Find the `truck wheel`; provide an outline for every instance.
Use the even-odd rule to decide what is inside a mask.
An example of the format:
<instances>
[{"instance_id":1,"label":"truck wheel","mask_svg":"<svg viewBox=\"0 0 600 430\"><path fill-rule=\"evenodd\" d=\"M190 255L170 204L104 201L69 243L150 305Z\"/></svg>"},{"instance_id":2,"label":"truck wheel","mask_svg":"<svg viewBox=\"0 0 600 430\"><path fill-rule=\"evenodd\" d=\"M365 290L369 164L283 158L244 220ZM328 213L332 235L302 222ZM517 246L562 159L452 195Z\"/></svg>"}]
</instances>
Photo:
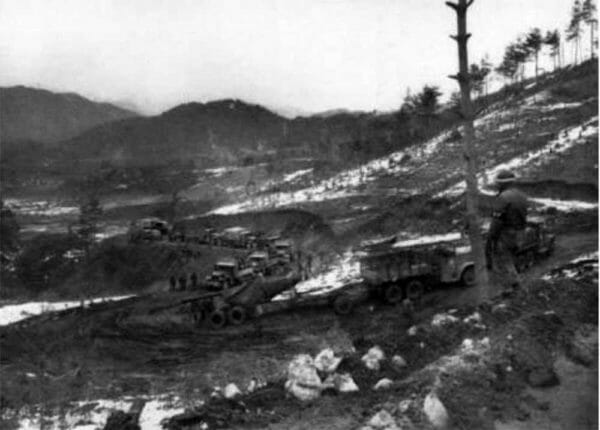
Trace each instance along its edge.
<instances>
[{"instance_id":1,"label":"truck wheel","mask_svg":"<svg viewBox=\"0 0 600 430\"><path fill-rule=\"evenodd\" d=\"M467 266L463 271L461 275L461 282L463 286L467 287L471 287L475 285L475 271L474 266Z\"/></svg>"},{"instance_id":2,"label":"truck wheel","mask_svg":"<svg viewBox=\"0 0 600 430\"><path fill-rule=\"evenodd\" d=\"M406 290L406 295L412 302L417 301L421 299L424 294L425 289L424 285L421 281L417 280L412 280L407 283L405 288Z\"/></svg>"},{"instance_id":3,"label":"truck wheel","mask_svg":"<svg viewBox=\"0 0 600 430\"><path fill-rule=\"evenodd\" d=\"M395 283L389 285L384 292L385 299L388 303L393 304L400 303L404 298L404 291L401 285Z\"/></svg>"},{"instance_id":4,"label":"truck wheel","mask_svg":"<svg viewBox=\"0 0 600 430\"><path fill-rule=\"evenodd\" d=\"M215 310L210 314L209 318L209 322L212 328L216 329L220 329L226 325L227 319L225 313L221 310Z\"/></svg>"},{"instance_id":5,"label":"truck wheel","mask_svg":"<svg viewBox=\"0 0 600 430\"><path fill-rule=\"evenodd\" d=\"M228 321L233 325L240 325L244 323L246 321L247 317L247 313L245 309L243 307L239 306L233 306L228 312Z\"/></svg>"},{"instance_id":6,"label":"truck wheel","mask_svg":"<svg viewBox=\"0 0 600 430\"><path fill-rule=\"evenodd\" d=\"M350 298L343 294L336 297L333 303L333 308L335 312L339 315L347 315L351 313L353 309L354 304Z\"/></svg>"}]
</instances>

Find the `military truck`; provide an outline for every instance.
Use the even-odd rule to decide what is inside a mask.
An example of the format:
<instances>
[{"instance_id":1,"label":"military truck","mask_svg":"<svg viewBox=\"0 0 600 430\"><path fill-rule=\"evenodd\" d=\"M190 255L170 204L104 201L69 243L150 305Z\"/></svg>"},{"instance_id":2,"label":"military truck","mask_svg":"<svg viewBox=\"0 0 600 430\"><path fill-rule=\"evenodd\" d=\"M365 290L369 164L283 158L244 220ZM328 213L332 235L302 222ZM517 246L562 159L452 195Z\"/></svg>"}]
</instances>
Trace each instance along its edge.
<instances>
[{"instance_id":1,"label":"military truck","mask_svg":"<svg viewBox=\"0 0 600 430\"><path fill-rule=\"evenodd\" d=\"M547 218L539 216L531 216L528 219L522 243L519 244L519 248L517 252L517 271L523 272L535 264L539 260L552 254L555 246L555 235L550 232L550 222Z\"/></svg>"},{"instance_id":2,"label":"military truck","mask_svg":"<svg viewBox=\"0 0 600 430\"><path fill-rule=\"evenodd\" d=\"M363 244L358 252L361 276L372 291L382 295L385 300L390 303L397 303L407 298L414 300L419 300L428 288L436 285L458 283L470 286L474 284L474 266L470 246L460 233L426 237L412 240L398 241L394 238L386 238L379 241Z\"/></svg>"},{"instance_id":3,"label":"military truck","mask_svg":"<svg viewBox=\"0 0 600 430\"><path fill-rule=\"evenodd\" d=\"M163 240L169 237L172 229L168 222L155 217L150 217L137 220L132 223L129 230L129 238L130 242Z\"/></svg>"},{"instance_id":4,"label":"military truck","mask_svg":"<svg viewBox=\"0 0 600 430\"><path fill-rule=\"evenodd\" d=\"M274 240L272 248L271 246L270 250L273 256L285 262L289 263L294 260L293 255L294 250L293 249L293 245L291 240L285 239Z\"/></svg>"},{"instance_id":5,"label":"military truck","mask_svg":"<svg viewBox=\"0 0 600 430\"><path fill-rule=\"evenodd\" d=\"M205 278L204 287L210 290L220 290L242 284L256 277L256 273L252 267L246 267L241 260L234 258L227 258L218 261L214 266L212 273Z\"/></svg>"},{"instance_id":6,"label":"military truck","mask_svg":"<svg viewBox=\"0 0 600 430\"><path fill-rule=\"evenodd\" d=\"M236 226L225 229L221 232L213 233L213 244L217 246L224 246L236 248L255 248L257 245L256 236L248 229L244 227Z\"/></svg>"}]
</instances>

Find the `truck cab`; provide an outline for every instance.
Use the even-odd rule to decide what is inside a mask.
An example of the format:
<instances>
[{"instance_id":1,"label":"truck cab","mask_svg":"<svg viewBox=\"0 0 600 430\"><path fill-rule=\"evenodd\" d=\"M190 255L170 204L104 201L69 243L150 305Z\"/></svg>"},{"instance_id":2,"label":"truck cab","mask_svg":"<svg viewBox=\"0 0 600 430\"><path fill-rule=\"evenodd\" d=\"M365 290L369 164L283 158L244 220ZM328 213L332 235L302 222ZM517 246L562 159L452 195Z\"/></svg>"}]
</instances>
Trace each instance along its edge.
<instances>
[{"instance_id":1,"label":"truck cab","mask_svg":"<svg viewBox=\"0 0 600 430\"><path fill-rule=\"evenodd\" d=\"M242 284L254 278L255 274L253 268L243 268L237 259L231 258L218 261L214 266L212 273L206 278L206 282L209 288L219 290Z\"/></svg>"},{"instance_id":2,"label":"truck cab","mask_svg":"<svg viewBox=\"0 0 600 430\"><path fill-rule=\"evenodd\" d=\"M169 236L171 229L170 225L165 221L158 218L151 217L138 220L133 223L130 228L129 235L131 241L146 240L160 240Z\"/></svg>"},{"instance_id":3,"label":"truck cab","mask_svg":"<svg viewBox=\"0 0 600 430\"><path fill-rule=\"evenodd\" d=\"M293 261L293 248L291 240L276 240L273 245L273 252L276 257L284 261L289 263L289 262Z\"/></svg>"},{"instance_id":4,"label":"truck cab","mask_svg":"<svg viewBox=\"0 0 600 430\"><path fill-rule=\"evenodd\" d=\"M266 274L269 264L269 256L267 252L261 251L255 251L248 256L248 263L251 268L257 273Z\"/></svg>"}]
</instances>

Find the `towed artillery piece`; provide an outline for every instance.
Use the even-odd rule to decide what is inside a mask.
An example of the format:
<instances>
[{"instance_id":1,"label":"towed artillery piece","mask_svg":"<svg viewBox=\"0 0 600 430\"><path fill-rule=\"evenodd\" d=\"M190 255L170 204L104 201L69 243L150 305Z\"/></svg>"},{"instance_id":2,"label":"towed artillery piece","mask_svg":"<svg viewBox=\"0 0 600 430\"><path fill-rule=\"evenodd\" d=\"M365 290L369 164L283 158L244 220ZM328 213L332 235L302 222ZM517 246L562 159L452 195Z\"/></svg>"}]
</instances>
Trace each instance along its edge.
<instances>
[{"instance_id":1,"label":"towed artillery piece","mask_svg":"<svg viewBox=\"0 0 600 430\"><path fill-rule=\"evenodd\" d=\"M154 314L167 310L182 310L190 314L195 324L200 326L206 323L213 329L219 329L228 324L235 325L243 324L247 319L259 315L256 306L269 302L272 298L296 285L300 281L300 277L294 270L290 270L285 275L268 277L256 276L235 285L223 285L220 289L215 285L211 288L204 288L194 291L170 292L148 296L142 305L132 311L136 314Z\"/></svg>"}]
</instances>

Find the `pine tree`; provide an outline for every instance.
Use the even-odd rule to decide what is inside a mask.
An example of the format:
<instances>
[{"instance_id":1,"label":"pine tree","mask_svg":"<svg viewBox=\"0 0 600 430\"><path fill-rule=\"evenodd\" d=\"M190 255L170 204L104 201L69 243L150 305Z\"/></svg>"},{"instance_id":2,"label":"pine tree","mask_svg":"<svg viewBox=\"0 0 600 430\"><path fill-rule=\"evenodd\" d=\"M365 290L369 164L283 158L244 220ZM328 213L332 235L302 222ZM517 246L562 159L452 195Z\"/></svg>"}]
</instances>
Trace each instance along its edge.
<instances>
[{"instance_id":1,"label":"pine tree","mask_svg":"<svg viewBox=\"0 0 600 430\"><path fill-rule=\"evenodd\" d=\"M566 39L569 41L574 41L574 63L578 65L579 55L579 42L581 34L582 7L579 0L575 0L572 7L571 16L571 20L568 27L566 31Z\"/></svg>"},{"instance_id":2,"label":"pine tree","mask_svg":"<svg viewBox=\"0 0 600 430\"><path fill-rule=\"evenodd\" d=\"M594 58L594 49L595 45L594 30L597 24L596 11L596 6L593 0L584 0L581 10L581 19L589 26L590 30L590 58Z\"/></svg>"},{"instance_id":3,"label":"pine tree","mask_svg":"<svg viewBox=\"0 0 600 430\"><path fill-rule=\"evenodd\" d=\"M547 45L551 48L551 57L553 60L553 64L554 70L556 70L557 64L557 58L560 68L560 34L558 30L548 31L544 38L543 43Z\"/></svg>"},{"instance_id":4,"label":"pine tree","mask_svg":"<svg viewBox=\"0 0 600 430\"><path fill-rule=\"evenodd\" d=\"M543 40L540 29L538 28L533 28L527 35L525 40L524 45L527 49L529 55L533 54L535 62L535 79L537 84L538 74L538 61L539 53L541 49Z\"/></svg>"}]
</instances>

